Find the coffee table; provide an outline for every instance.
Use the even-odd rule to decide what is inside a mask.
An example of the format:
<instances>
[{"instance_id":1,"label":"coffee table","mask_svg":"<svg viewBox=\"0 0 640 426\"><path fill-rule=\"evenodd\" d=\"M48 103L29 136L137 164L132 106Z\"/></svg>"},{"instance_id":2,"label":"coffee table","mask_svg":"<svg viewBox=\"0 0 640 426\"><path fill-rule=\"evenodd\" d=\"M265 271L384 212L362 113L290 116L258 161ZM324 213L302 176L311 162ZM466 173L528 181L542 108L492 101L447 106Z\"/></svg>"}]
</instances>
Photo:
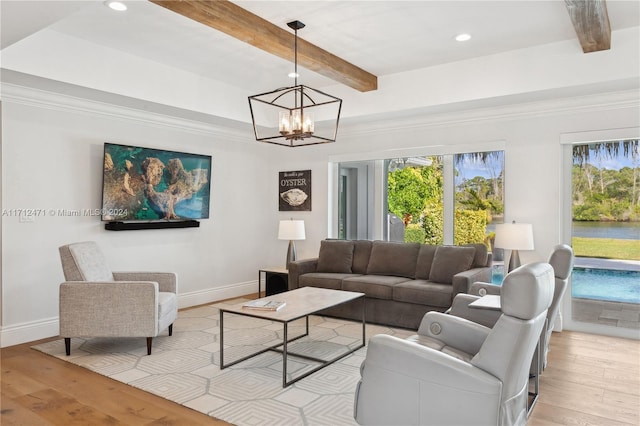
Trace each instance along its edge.
<instances>
[{"instance_id":1,"label":"coffee table","mask_svg":"<svg viewBox=\"0 0 640 426\"><path fill-rule=\"evenodd\" d=\"M251 309L243 307L243 303L219 308L220 322L220 366L221 370L268 351L274 351L282 353L283 367L283 387L286 387L307 376L365 346L365 302L364 293L309 287L303 287L264 298L261 300L270 300L286 302L285 306L276 311L266 311ZM302 354L291 353L288 349L288 344L309 334L309 316L321 310L345 303L354 301L359 299L362 311L362 343L358 346L329 360L317 358ZM224 364L224 313L228 313L278 322L283 324L283 342L263 349L237 360ZM287 356L293 356L311 360L320 363L318 367L287 381ZM288 339L288 327L291 322L302 318L306 318L306 328L304 334Z\"/></svg>"}]
</instances>

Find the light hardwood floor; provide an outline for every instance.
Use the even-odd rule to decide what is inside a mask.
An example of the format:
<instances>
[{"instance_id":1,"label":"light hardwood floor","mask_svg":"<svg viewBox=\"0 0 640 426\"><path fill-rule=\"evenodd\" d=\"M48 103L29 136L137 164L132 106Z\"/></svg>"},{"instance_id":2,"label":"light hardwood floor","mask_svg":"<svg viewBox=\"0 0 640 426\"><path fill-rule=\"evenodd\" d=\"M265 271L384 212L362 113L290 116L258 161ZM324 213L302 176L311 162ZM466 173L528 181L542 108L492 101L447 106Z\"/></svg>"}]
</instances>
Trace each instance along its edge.
<instances>
[{"instance_id":1,"label":"light hardwood floor","mask_svg":"<svg viewBox=\"0 0 640 426\"><path fill-rule=\"evenodd\" d=\"M52 339L41 340L0 350L1 412L0 423L4 425L224 425L228 424L187 408L91 372L85 369L30 349L30 345ZM539 400L529 420L529 426L563 425L596 425L607 426L640 424L640 341L635 341L566 331L553 334L548 366L541 378Z\"/></svg>"}]
</instances>

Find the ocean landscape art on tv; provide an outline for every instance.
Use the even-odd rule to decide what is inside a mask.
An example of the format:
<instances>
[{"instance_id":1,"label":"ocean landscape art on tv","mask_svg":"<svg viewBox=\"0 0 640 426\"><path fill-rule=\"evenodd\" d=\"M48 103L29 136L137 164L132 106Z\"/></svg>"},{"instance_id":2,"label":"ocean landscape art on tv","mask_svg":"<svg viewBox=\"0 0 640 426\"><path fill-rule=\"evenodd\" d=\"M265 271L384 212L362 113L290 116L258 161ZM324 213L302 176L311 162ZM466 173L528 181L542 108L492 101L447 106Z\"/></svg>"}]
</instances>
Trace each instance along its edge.
<instances>
[{"instance_id":1,"label":"ocean landscape art on tv","mask_svg":"<svg viewBox=\"0 0 640 426\"><path fill-rule=\"evenodd\" d=\"M211 169L212 161L211 156L148 148L105 143L104 148L102 221L135 221L188 220L209 218Z\"/></svg>"}]
</instances>

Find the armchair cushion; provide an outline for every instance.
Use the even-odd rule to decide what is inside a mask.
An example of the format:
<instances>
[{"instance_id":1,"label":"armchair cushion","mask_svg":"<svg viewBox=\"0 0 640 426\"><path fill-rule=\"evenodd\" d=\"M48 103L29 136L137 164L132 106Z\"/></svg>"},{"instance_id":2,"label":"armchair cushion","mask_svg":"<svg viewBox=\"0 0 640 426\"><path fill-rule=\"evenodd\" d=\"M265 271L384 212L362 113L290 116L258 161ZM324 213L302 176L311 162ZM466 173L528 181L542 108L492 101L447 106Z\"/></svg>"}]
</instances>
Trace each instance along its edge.
<instances>
[{"instance_id":1,"label":"armchair cushion","mask_svg":"<svg viewBox=\"0 0 640 426\"><path fill-rule=\"evenodd\" d=\"M447 246L437 246L429 276L429 280L434 282L451 284L453 280L453 276L459 273L470 269L475 255L475 248L471 247Z\"/></svg>"},{"instance_id":2,"label":"armchair cushion","mask_svg":"<svg viewBox=\"0 0 640 426\"><path fill-rule=\"evenodd\" d=\"M61 257L63 272L67 281L113 281L114 277L101 251L95 242L83 242L66 245L59 248L59 252Z\"/></svg>"},{"instance_id":3,"label":"armchair cushion","mask_svg":"<svg viewBox=\"0 0 640 426\"><path fill-rule=\"evenodd\" d=\"M317 272L330 273L341 273L348 274L352 273L352 269L354 246L353 241L333 240L322 240L318 259Z\"/></svg>"}]
</instances>

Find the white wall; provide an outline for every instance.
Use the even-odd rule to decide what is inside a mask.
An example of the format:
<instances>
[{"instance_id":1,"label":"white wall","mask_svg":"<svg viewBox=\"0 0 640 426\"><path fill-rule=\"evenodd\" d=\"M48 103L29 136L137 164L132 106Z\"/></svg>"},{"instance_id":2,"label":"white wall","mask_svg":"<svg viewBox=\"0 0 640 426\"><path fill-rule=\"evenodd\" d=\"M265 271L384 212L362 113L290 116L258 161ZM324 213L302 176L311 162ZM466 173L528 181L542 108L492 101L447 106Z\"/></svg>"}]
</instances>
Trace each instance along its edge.
<instances>
[{"instance_id":1,"label":"white wall","mask_svg":"<svg viewBox=\"0 0 640 426\"><path fill-rule=\"evenodd\" d=\"M636 127L640 124L640 108L638 92L631 91L604 95L565 99L507 107L436 115L405 117L402 122L369 123L373 130L368 130L366 125L342 126L336 143L301 149L294 152L299 156L296 165L313 171L314 211L305 217L307 229L312 229L313 234L297 245L299 257L315 257L319 249L319 240L327 236L328 207L327 200L329 173L327 163L331 161L350 161L401 156L403 152L412 155L494 149L505 149L505 219L533 223L535 251L519 253L523 262L546 260L553 247L561 241L561 219L560 210L561 178L560 167L562 152L560 140L562 134L591 130ZM270 174L294 160L286 154L270 161Z\"/></svg>"},{"instance_id":2,"label":"white wall","mask_svg":"<svg viewBox=\"0 0 640 426\"><path fill-rule=\"evenodd\" d=\"M254 143L250 133L191 125L155 117L146 120L87 109L73 108L6 97L3 101L2 182L2 208L82 209L100 207L102 143L111 142L209 154L213 156L212 191L212 219L202 221L199 229L108 232L96 217L38 217L34 223L21 223L17 217L2 218L2 347L57 334L58 285L63 279L57 251L58 246L72 241L95 240L102 246L114 270L136 269L177 271L180 284L180 303L183 307L256 291L257 269L284 263L287 242L277 240L277 221L291 217L305 220L308 239L297 243L299 258L317 256L320 240L327 237L330 202L329 171L331 161L384 158L408 151L411 155L489 149L497 144L505 149L506 219L533 223L536 251L521 253L523 262L546 259L552 247L561 240L560 200L561 188L561 136L566 133L640 126L638 92L625 92L540 103L435 115L407 116L400 121L343 125L335 144L290 149ZM278 211L278 171L312 169L313 211L288 214Z\"/></svg>"},{"instance_id":3,"label":"white wall","mask_svg":"<svg viewBox=\"0 0 640 426\"><path fill-rule=\"evenodd\" d=\"M199 304L257 291L257 270L280 258L265 248L262 241L274 241L284 255L286 243L275 240L277 224L267 223L263 213L273 198L269 190L276 184L264 178L268 171L261 150L246 134L237 135L198 128L194 130L187 121L182 129L176 122L159 116L129 118L105 113L76 111L61 105L42 104L5 97L3 101L2 182L3 209L79 209L100 208L101 199L103 142L108 142L206 154L213 156L211 219L200 220L201 228L107 232L99 217L65 217L48 215L36 217L34 223L22 223L18 217L2 217L2 347L57 334L58 287L63 278L58 253L58 246L75 241L94 240L99 243L114 270L141 270L174 271L179 275L180 307Z\"/></svg>"}]
</instances>

